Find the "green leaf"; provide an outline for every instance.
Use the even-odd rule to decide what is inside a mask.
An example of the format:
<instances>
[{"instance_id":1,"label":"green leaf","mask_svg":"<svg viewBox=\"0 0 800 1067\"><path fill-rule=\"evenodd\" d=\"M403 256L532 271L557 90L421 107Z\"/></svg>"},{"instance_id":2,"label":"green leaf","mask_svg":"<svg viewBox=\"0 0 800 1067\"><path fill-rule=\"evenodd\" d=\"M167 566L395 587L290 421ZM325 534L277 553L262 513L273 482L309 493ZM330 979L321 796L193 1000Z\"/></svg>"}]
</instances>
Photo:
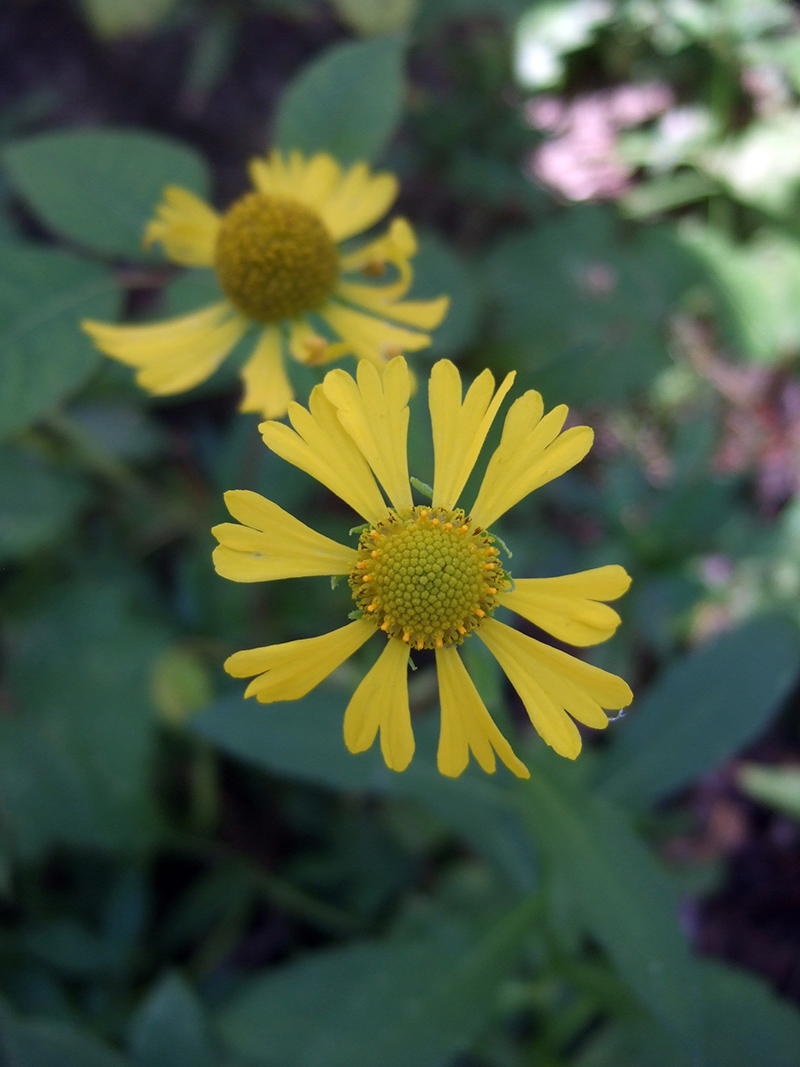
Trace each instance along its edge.
<instances>
[{"instance_id":1,"label":"green leaf","mask_svg":"<svg viewBox=\"0 0 800 1067\"><path fill-rule=\"evenodd\" d=\"M58 470L36 455L9 446L0 446L0 562L28 556L59 540L66 532L87 499L87 486L71 472Z\"/></svg>"},{"instance_id":2,"label":"green leaf","mask_svg":"<svg viewBox=\"0 0 800 1067\"><path fill-rule=\"evenodd\" d=\"M474 341L482 305L481 296L473 268L443 240L433 233L419 234L419 251L413 262L414 281L409 295L411 299L429 299L447 295L451 301L448 312L440 326L431 331L432 346L423 353L430 359L456 356Z\"/></svg>"},{"instance_id":3,"label":"green leaf","mask_svg":"<svg viewBox=\"0 0 800 1067\"><path fill-rule=\"evenodd\" d=\"M794 818L800 820L800 769L793 767L748 764L741 768L738 778L741 790L756 801Z\"/></svg>"},{"instance_id":4,"label":"green leaf","mask_svg":"<svg viewBox=\"0 0 800 1067\"><path fill-rule=\"evenodd\" d=\"M469 770L457 780L442 778L435 765L434 751L436 723L430 723L431 729L415 725L418 750L409 768L400 775L387 769L377 745L367 752L354 757L346 749L341 731L346 697L322 686L301 701L265 706L235 698L222 701L192 718L188 727L234 756L276 774L334 789L416 799L501 869L512 884L523 890L531 888L536 875L531 851L500 772L497 781L488 778L480 771Z\"/></svg>"},{"instance_id":5,"label":"green leaf","mask_svg":"<svg viewBox=\"0 0 800 1067\"><path fill-rule=\"evenodd\" d=\"M306 153L325 150L345 165L360 160L371 161L380 156L400 120L404 85L403 68L405 41L399 37L387 37L373 40L335 45L304 69L286 91L278 110L275 128L275 142L284 152L295 148Z\"/></svg>"},{"instance_id":6,"label":"green leaf","mask_svg":"<svg viewBox=\"0 0 800 1067\"><path fill-rule=\"evenodd\" d=\"M81 0L84 10L96 33L101 37L112 39L130 34L143 33L153 30L176 4L177 0Z\"/></svg>"},{"instance_id":7,"label":"green leaf","mask_svg":"<svg viewBox=\"0 0 800 1067\"><path fill-rule=\"evenodd\" d=\"M68 586L50 593L47 607L6 625L4 660L8 698L14 711L0 720L0 795L6 831L18 854L24 858L37 856L56 843L117 849L142 847L152 832L154 818L148 785L155 724L148 696L149 675L155 658L164 643L164 636L151 620L134 614L127 592L111 583L90 582Z\"/></svg>"},{"instance_id":8,"label":"green leaf","mask_svg":"<svg viewBox=\"0 0 800 1067\"><path fill-rule=\"evenodd\" d=\"M547 860L558 896L553 900L558 911L572 916L572 921L606 949L621 978L641 1004L687 1047L695 1047L700 1037L695 970L677 920L677 904L671 883L619 811L605 799L582 790L577 780L582 769L564 763L549 751L542 751L529 781L524 785L525 814Z\"/></svg>"},{"instance_id":9,"label":"green leaf","mask_svg":"<svg viewBox=\"0 0 800 1067\"><path fill-rule=\"evenodd\" d=\"M793 1005L776 997L764 983L754 976L728 967L717 961L699 961L700 989L705 1022L703 1067L751 1067L755 1064L771 1067L797 1067L797 1050L800 1045L800 1014ZM614 1022L593 1041L577 1061L575 1067L696 1067L699 1061L685 1049L678 1047L663 1030L648 1020L635 1016L625 1021Z\"/></svg>"},{"instance_id":10,"label":"green leaf","mask_svg":"<svg viewBox=\"0 0 800 1067\"><path fill-rule=\"evenodd\" d=\"M91 1035L82 1033L66 1024L44 1021L18 1021L4 1020L0 1034L0 1059L4 1065L24 1067L126 1067L127 1060L101 1043Z\"/></svg>"},{"instance_id":11,"label":"green leaf","mask_svg":"<svg viewBox=\"0 0 800 1067\"><path fill-rule=\"evenodd\" d=\"M187 146L158 135L136 131L104 129L39 134L7 146L0 157L18 191L42 222L57 234L104 255L136 259L149 258L141 246L144 230L166 185L180 185L202 196L208 196L209 170L200 156Z\"/></svg>"},{"instance_id":12,"label":"green leaf","mask_svg":"<svg viewBox=\"0 0 800 1067\"><path fill-rule=\"evenodd\" d=\"M4 323L0 337L0 438L22 428L44 415L81 387L98 366L101 357L77 323L84 317L110 318L116 314L118 299L112 280L105 271L72 255L58 251L44 251L21 247L0 247L0 322Z\"/></svg>"},{"instance_id":13,"label":"green leaf","mask_svg":"<svg viewBox=\"0 0 800 1067\"><path fill-rule=\"evenodd\" d=\"M151 991L133 1018L130 1037L131 1055L135 1067L210 1067L214 1061L210 1050L201 1006L190 987L177 974L169 974L160 980Z\"/></svg>"},{"instance_id":14,"label":"green leaf","mask_svg":"<svg viewBox=\"0 0 800 1067\"><path fill-rule=\"evenodd\" d=\"M602 766L600 787L606 794L642 808L675 792L728 760L759 735L781 707L795 683L800 669L800 643L796 626L784 617L765 616L750 621L678 660L653 683L645 696L633 703L629 718L617 725L613 743Z\"/></svg>"},{"instance_id":15,"label":"green leaf","mask_svg":"<svg viewBox=\"0 0 800 1067\"><path fill-rule=\"evenodd\" d=\"M665 228L649 228L626 238L607 209L586 206L572 209L555 220L499 241L482 266L485 290L496 306L496 329L507 369L527 370L527 379L552 402L593 403L603 400L618 401L627 395L647 388L669 359L664 333L667 319L686 289L703 274L694 256Z\"/></svg>"},{"instance_id":16,"label":"green leaf","mask_svg":"<svg viewBox=\"0 0 800 1067\"><path fill-rule=\"evenodd\" d=\"M519 955L537 901L529 897L499 920L478 941L459 936L446 927L435 937L398 937L315 952L255 979L219 1013L218 1025L224 1039L241 1055L266 1067L352 1067L356 1064L379 1064L384 1067L447 1067L459 1051L469 1048L493 1017L498 988Z\"/></svg>"},{"instance_id":17,"label":"green leaf","mask_svg":"<svg viewBox=\"0 0 800 1067\"><path fill-rule=\"evenodd\" d=\"M353 30L364 36L383 35L403 32L408 29L415 16L420 0L332 0L337 13Z\"/></svg>"}]
</instances>

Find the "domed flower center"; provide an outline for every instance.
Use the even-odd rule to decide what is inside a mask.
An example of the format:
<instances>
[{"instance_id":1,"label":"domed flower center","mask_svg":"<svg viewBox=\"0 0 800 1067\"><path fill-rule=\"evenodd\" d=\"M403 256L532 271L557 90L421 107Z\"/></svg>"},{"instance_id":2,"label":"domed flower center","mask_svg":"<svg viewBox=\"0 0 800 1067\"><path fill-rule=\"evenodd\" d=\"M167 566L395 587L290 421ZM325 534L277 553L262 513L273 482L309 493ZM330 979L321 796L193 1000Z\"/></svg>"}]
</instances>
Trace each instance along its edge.
<instances>
[{"instance_id":1,"label":"domed flower center","mask_svg":"<svg viewBox=\"0 0 800 1067\"><path fill-rule=\"evenodd\" d=\"M295 201L253 192L237 200L222 217L215 252L215 266L221 286L233 305L247 317L262 323L276 322L319 307L334 289L339 275L339 263L336 245L316 212Z\"/></svg>"},{"instance_id":2,"label":"domed flower center","mask_svg":"<svg viewBox=\"0 0 800 1067\"><path fill-rule=\"evenodd\" d=\"M349 580L353 595L365 618L374 620L377 627L418 649L448 647L459 643L497 607L497 595L510 583L491 536L473 524L462 511L420 506L391 512L388 518L362 533L359 544L358 559Z\"/></svg>"}]
</instances>

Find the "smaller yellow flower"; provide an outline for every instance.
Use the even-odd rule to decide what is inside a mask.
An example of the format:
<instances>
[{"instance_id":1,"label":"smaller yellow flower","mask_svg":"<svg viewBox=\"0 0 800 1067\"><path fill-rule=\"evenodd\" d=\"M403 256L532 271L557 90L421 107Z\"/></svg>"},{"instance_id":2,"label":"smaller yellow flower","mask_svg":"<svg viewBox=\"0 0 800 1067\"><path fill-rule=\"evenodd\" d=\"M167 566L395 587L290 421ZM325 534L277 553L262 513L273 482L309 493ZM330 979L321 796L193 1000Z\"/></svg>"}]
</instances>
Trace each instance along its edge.
<instances>
[{"instance_id":1,"label":"smaller yellow flower","mask_svg":"<svg viewBox=\"0 0 800 1067\"><path fill-rule=\"evenodd\" d=\"M352 248L349 241L378 222L397 197L397 180L388 173L374 173L362 162L345 169L324 152L307 159L295 151L286 158L275 150L268 159L252 159L249 172L255 189L238 199L221 215L191 192L178 187L167 187L154 219L146 226L145 245L159 242L174 264L214 269L222 299L195 312L156 324L122 326L85 320L82 325L102 352L136 369L138 383L154 396L185 392L209 378L252 325L259 329L258 341L242 372L244 392L240 410L278 419L285 414L294 395L283 360L287 353L302 364L321 364L351 354L382 367L395 355L430 345L428 331L438 326L448 309L447 297L423 301L403 300L412 282L411 260L418 249L412 227L402 218L394 219L385 234Z\"/></svg>"},{"instance_id":2,"label":"smaller yellow flower","mask_svg":"<svg viewBox=\"0 0 800 1067\"><path fill-rule=\"evenodd\" d=\"M326 538L258 494L241 489L224 494L229 511L238 522L215 526L214 565L221 576L241 583L323 575L347 575L356 608L353 622L326 635L234 653L224 664L231 676L253 678L244 694L265 703L298 699L308 693L373 635L386 635L384 650L359 685L344 714L344 740L351 753L369 749L379 732L384 761L395 771L406 769L414 750L406 675L411 650L432 649L435 655L442 712L437 766L444 775L459 776L472 753L485 772L495 771L496 754L517 777L530 777L493 721L459 656L458 647L475 633L496 658L519 695L537 732L561 755L575 759L582 745L575 721L601 730L609 723L605 710L627 707L633 695L622 679L516 630L492 617L501 604L563 642L585 647L608 639L619 625L619 615L603 602L622 596L631 581L621 566L610 565L562 577L512 580L489 526L526 495L575 466L591 448L593 432L585 425L562 431L568 410L562 405L545 415L541 395L530 390L512 404L473 506L467 513L457 503L514 376L509 374L495 394L493 375L485 370L463 396L458 368L444 359L433 366L429 386L435 465L431 504L414 505L407 463L410 377L403 357L391 361L382 378L372 364L359 362L356 380L342 370L333 370L311 393L308 410L293 402L289 410L291 426L269 421L260 427L267 446L334 492L366 520L356 548Z\"/></svg>"}]
</instances>

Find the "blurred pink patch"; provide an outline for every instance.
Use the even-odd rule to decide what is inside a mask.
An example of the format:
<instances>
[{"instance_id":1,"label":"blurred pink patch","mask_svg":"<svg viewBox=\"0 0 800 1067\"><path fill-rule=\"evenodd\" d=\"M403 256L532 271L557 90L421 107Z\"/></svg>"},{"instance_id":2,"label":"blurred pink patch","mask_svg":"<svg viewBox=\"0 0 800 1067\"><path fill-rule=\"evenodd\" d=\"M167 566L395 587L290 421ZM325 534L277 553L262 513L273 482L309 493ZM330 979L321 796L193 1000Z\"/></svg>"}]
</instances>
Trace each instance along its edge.
<instances>
[{"instance_id":1,"label":"blurred pink patch","mask_svg":"<svg viewBox=\"0 0 800 1067\"><path fill-rule=\"evenodd\" d=\"M629 188L633 168L623 160L618 149L618 138L621 130L637 126L667 111L673 103L673 93L669 86L657 83L629 85L579 96L571 104L555 96L540 96L530 101L527 111L530 126L554 136L533 154L528 163L530 173L541 182L553 188L570 200L613 199Z\"/></svg>"}]
</instances>

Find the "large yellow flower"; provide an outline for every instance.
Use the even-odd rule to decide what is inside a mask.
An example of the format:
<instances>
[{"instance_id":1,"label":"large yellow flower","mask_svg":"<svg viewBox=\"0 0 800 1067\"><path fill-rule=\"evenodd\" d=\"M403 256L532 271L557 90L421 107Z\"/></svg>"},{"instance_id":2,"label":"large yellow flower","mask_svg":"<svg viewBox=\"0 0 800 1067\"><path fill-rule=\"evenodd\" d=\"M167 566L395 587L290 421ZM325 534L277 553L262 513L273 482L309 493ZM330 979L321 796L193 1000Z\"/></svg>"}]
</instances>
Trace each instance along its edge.
<instances>
[{"instance_id":1,"label":"large yellow flower","mask_svg":"<svg viewBox=\"0 0 800 1067\"><path fill-rule=\"evenodd\" d=\"M250 582L314 575L347 575L357 607L354 622L322 636L238 652L226 660L225 668L234 677L253 677L245 693L265 703L302 698L378 631L387 637L382 654L357 687L344 716L344 740L352 753L368 750L378 733L387 766L401 772L414 753L406 675L411 650L434 649L442 714L437 763L442 774L457 776L466 768L470 750L487 773L495 770L495 753L520 778L529 774L495 724L462 663L457 646L475 633L500 662L541 737L561 755L575 759L582 745L574 720L598 729L608 725L604 709L621 709L633 699L624 680L522 633L492 617L497 606L507 607L563 642L584 646L607 640L620 622L618 614L603 602L622 596L631 581L621 566L610 565L562 577L512 580L488 527L527 494L573 467L590 449L594 433L585 425L562 431L568 409L563 405L544 415L541 395L530 390L514 402L507 413L500 443L491 456L477 498L468 513L456 505L514 375L509 374L495 394L493 375L484 370L463 397L459 370L448 360L434 364L428 386L435 464L431 504L414 505L406 454L410 379L404 358L391 361L382 378L370 363L360 362L356 380L342 370L332 370L311 394L308 410L294 403L288 412L292 426L266 421L260 428L267 447L332 490L366 520L356 548L325 538L259 494L239 489L225 494L227 507L240 524L223 523L212 530L220 543L213 555L218 574L235 581Z\"/></svg>"},{"instance_id":2,"label":"large yellow flower","mask_svg":"<svg viewBox=\"0 0 800 1067\"><path fill-rule=\"evenodd\" d=\"M221 215L185 188L168 187L145 233L145 243L161 242L168 257L178 265L213 268L222 291L220 301L195 312L156 324L122 326L85 320L82 325L102 352L137 369L137 382L155 396L181 393L208 379L252 325L259 329L255 347L243 369L244 393L240 410L277 418L285 414L294 394L283 361L287 352L302 364L319 364L350 354L382 366L393 356L431 344L426 331L439 325L449 305L446 297L424 301L404 300L412 279L411 261L417 247L409 222L397 217L383 235L353 248L349 240L368 229L385 214L398 195L397 179L387 173L372 173L364 162L343 170L331 156L321 153L307 159L295 151L286 158L276 151L267 159L251 160L250 174L255 190L243 196Z\"/></svg>"}]
</instances>

